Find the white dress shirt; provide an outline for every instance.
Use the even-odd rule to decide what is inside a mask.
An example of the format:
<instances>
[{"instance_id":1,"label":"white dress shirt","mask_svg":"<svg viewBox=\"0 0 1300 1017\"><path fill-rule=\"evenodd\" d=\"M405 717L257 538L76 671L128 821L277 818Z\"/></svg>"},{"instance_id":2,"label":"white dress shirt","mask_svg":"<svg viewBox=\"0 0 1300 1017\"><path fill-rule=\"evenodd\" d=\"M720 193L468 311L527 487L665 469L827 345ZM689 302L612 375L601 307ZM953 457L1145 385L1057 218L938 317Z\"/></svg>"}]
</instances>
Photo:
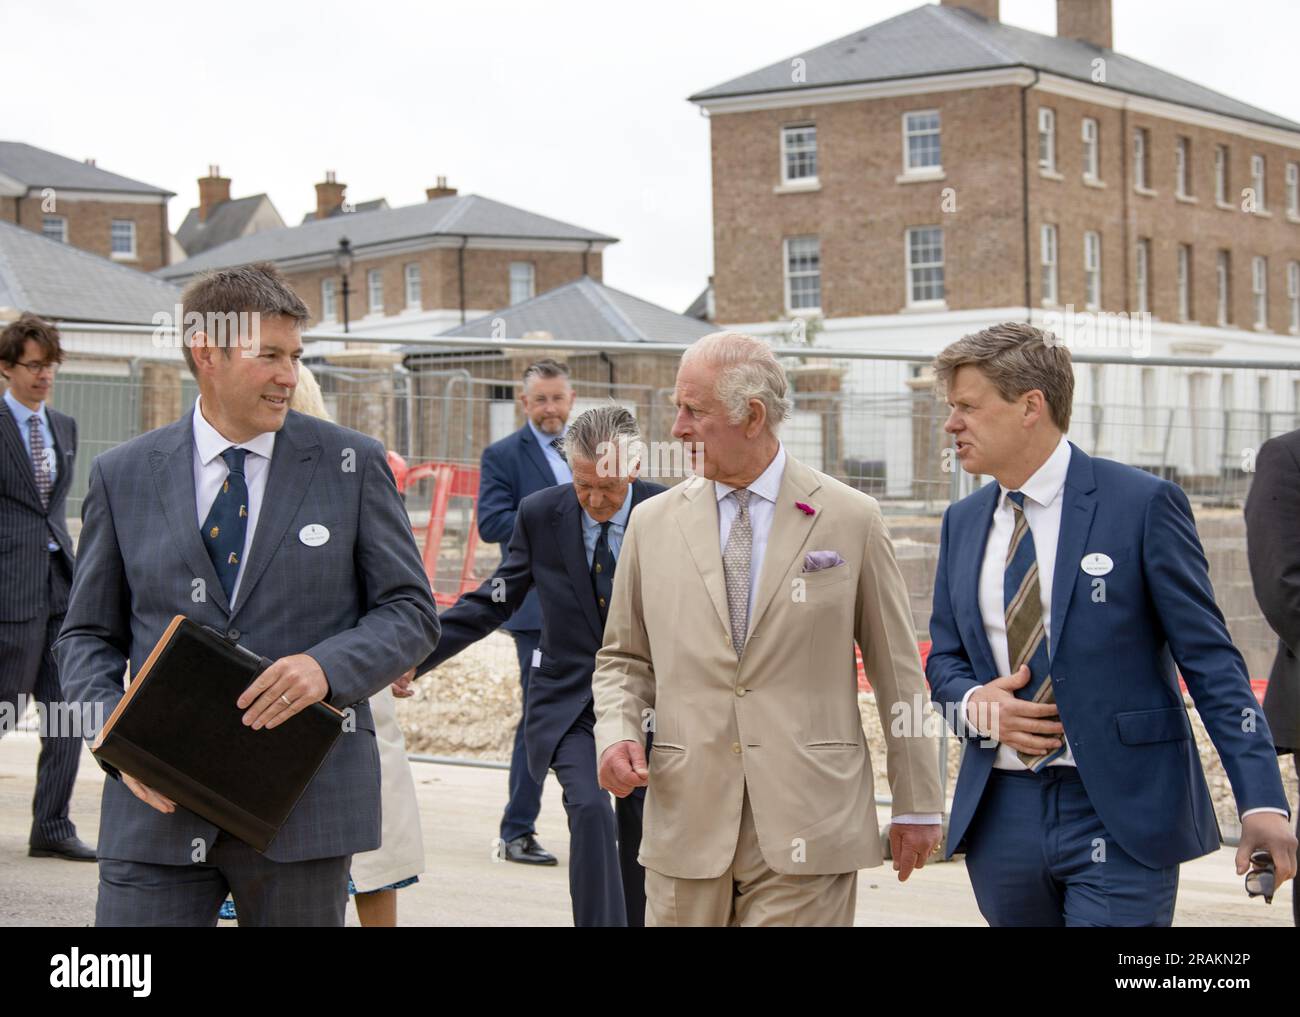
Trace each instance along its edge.
<instances>
[{"instance_id":1,"label":"white dress shirt","mask_svg":"<svg viewBox=\"0 0 1300 1017\"><path fill-rule=\"evenodd\" d=\"M201 398L196 400L193 415L194 449L193 465L197 516L196 527L201 528L229 471L220 453L232 446L248 450L243 468L249 493L247 529L235 583L230 600L232 607L236 601L256 530L277 432L264 432L247 441L235 443L222 436L202 414Z\"/></svg>"},{"instance_id":2,"label":"white dress shirt","mask_svg":"<svg viewBox=\"0 0 1300 1017\"><path fill-rule=\"evenodd\" d=\"M783 444L778 443L778 450L771 463L747 488L751 493L748 505L752 534L749 609L749 619L753 619L762 566L775 515L777 499L786 462L786 454ZM736 500L728 497L735 488L715 480L715 495L718 502L721 548L724 554L731 527L740 509ZM940 814L900 814L892 817L893 823L934 825L942 823Z\"/></svg>"}]
</instances>

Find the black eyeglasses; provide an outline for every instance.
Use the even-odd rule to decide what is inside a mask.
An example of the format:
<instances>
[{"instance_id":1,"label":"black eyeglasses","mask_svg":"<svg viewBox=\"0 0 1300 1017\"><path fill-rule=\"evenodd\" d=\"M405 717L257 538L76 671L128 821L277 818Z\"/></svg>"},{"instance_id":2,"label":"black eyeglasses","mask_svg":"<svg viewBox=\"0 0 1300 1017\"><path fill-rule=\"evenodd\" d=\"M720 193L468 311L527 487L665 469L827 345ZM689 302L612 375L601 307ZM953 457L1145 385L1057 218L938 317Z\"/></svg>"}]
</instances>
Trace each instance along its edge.
<instances>
[{"instance_id":1,"label":"black eyeglasses","mask_svg":"<svg viewBox=\"0 0 1300 1017\"><path fill-rule=\"evenodd\" d=\"M38 375L47 372L52 375L57 373L59 366L57 362L41 362L34 361L30 362L19 362L19 366L23 367L34 375Z\"/></svg>"},{"instance_id":2,"label":"black eyeglasses","mask_svg":"<svg viewBox=\"0 0 1300 1017\"><path fill-rule=\"evenodd\" d=\"M1276 880L1273 860L1269 852L1263 849L1252 852L1250 859L1251 867L1245 878L1245 887L1249 897L1263 896L1267 904L1271 904L1276 888Z\"/></svg>"}]
</instances>

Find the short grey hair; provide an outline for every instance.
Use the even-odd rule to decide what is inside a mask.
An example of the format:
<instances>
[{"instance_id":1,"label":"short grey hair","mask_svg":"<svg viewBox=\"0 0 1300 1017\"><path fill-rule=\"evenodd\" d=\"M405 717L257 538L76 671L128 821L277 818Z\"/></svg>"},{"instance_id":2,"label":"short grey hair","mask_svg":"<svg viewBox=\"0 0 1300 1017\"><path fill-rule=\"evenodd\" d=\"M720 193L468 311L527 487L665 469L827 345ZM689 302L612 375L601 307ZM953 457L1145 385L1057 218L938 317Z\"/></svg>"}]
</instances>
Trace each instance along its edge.
<instances>
[{"instance_id":1,"label":"short grey hair","mask_svg":"<svg viewBox=\"0 0 1300 1017\"><path fill-rule=\"evenodd\" d=\"M787 396L788 384L785 373L766 342L743 333L723 331L709 334L696 341L683 355L681 365L698 360L720 368L715 384L715 393L726 409L729 422L736 425L747 415L749 401L756 398L765 405L767 428L775 435L781 424L791 416L793 401Z\"/></svg>"},{"instance_id":2,"label":"short grey hair","mask_svg":"<svg viewBox=\"0 0 1300 1017\"><path fill-rule=\"evenodd\" d=\"M642 441L636 418L625 408L615 403L587 410L569 424L563 446L567 460L581 459L595 463L610 455L619 456L621 451L629 463L640 458Z\"/></svg>"},{"instance_id":3,"label":"short grey hair","mask_svg":"<svg viewBox=\"0 0 1300 1017\"><path fill-rule=\"evenodd\" d=\"M551 358L544 358L529 365L523 373L522 380L524 388L533 377L548 378L562 377L568 382L570 375L570 369L566 363Z\"/></svg>"},{"instance_id":4,"label":"short grey hair","mask_svg":"<svg viewBox=\"0 0 1300 1017\"><path fill-rule=\"evenodd\" d=\"M1073 402L1074 376L1069 350L1051 333L1021 322L1005 322L968 335L947 346L935 359L933 365L938 380L946 389L960 367L969 365L978 368L996 388L1004 401L1013 402L1026 392L1036 389L1042 392L1052 421L1062 433L1068 432Z\"/></svg>"}]
</instances>

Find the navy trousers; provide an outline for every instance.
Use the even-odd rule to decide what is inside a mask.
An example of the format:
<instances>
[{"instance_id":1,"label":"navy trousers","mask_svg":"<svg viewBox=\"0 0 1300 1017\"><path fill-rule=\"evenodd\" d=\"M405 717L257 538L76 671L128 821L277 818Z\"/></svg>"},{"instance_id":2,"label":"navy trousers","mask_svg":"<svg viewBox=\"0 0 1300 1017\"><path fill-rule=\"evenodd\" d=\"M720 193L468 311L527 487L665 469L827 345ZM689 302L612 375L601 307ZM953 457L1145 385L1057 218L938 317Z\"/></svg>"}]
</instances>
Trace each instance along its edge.
<instances>
[{"instance_id":1,"label":"navy trousers","mask_svg":"<svg viewBox=\"0 0 1300 1017\"><path fill-rule=\"evenodd\" d=\"M58 706L64 702L55 661L50 649L62 626L65 616L70 578L61 562L50 558L50 610L26 622L0 622L0 651L7 663L6 671L13 679L0 687L0 702L9 703L8 714L19 720L18 709L33 699L44 710L46 721L41 730L41 749L38 757L32 824L29 841L34 846L47 846L77 834L69 815L69 804L80 762L82 732L69 727L72 715ZM6 733L0 725L0 736Z\"/></svg>"},{"instance_id":2,"label":"navy trousers","mask_svg":"<svg viewBox=\"0 0 1300 1017\"><path fill-rule=\"evenodd\" d=\"M619 831L609 793L598 786L594 734L594 717L588 709L561 738L550 763L563 789L563 804L567 814L570 837L569 881L575 927L620 927L628 925L620 852Z\"/></svg>"},{"instance_id":3,"label":"navy trousers","mask_svg":"<svg viewBox=\"0 0 1300 1017\"><path fill-rule=\"evenodd\" d=\"M641 841L645 794L646 788L636 788L628 797L615 799L615 809L618 831L618 850L628 927L643 928L646 904L645 889L645 870L637 860Z\"/></svg>"},{"instance_id":4,"label":"navy trousers","mask_svg":"<svg viewBox=\"0 0 1300 1017\"><path fill-rule=\"evenodd\" d=\"M500 838L507 842L535 832L535 822L540 811L543 782L534 780L529 771L524 740L523 711L515 732L508 781L508 800L500 826ZM540 631L510 632L514 639L518 655L523 707L527 704L529 677L533 653L539 647Z\"/></svg>"},{"instance_id":5,"label":"navy trousers","mask_svg":"<svg viewBox=\"0 0 1300 1017\"><path fill-rule=\"evenodd\" d=\"M1088 798L1075 768L1050 766L1037 773L993 769L966 838L966 865L981 913L991 926L1168 926L1172 923L1179 873L1177 866L1152 869L1134 860L1107 833Z\"/></svg>"}]
</instances>

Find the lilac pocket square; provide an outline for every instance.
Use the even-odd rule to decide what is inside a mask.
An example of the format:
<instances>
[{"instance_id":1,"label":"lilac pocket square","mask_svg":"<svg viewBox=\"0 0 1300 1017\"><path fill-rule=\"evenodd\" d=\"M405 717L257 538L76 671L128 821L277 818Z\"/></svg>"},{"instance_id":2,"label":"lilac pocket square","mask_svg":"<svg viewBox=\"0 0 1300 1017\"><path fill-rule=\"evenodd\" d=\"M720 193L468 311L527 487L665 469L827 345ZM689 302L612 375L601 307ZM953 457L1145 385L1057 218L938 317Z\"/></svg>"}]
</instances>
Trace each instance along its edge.
<instances>
[{"instance_id":1,"label":"lilac pocket square","mask_svg":"<svg viewBox=\"0 0 1300 1017\"><path fill-rule=\"evenodd\" d=\"M845 564L845 560L837 552L830 550L808 552L805 557L802 570L804 574L817 572Z\"/></svg>"}]
</instances>

